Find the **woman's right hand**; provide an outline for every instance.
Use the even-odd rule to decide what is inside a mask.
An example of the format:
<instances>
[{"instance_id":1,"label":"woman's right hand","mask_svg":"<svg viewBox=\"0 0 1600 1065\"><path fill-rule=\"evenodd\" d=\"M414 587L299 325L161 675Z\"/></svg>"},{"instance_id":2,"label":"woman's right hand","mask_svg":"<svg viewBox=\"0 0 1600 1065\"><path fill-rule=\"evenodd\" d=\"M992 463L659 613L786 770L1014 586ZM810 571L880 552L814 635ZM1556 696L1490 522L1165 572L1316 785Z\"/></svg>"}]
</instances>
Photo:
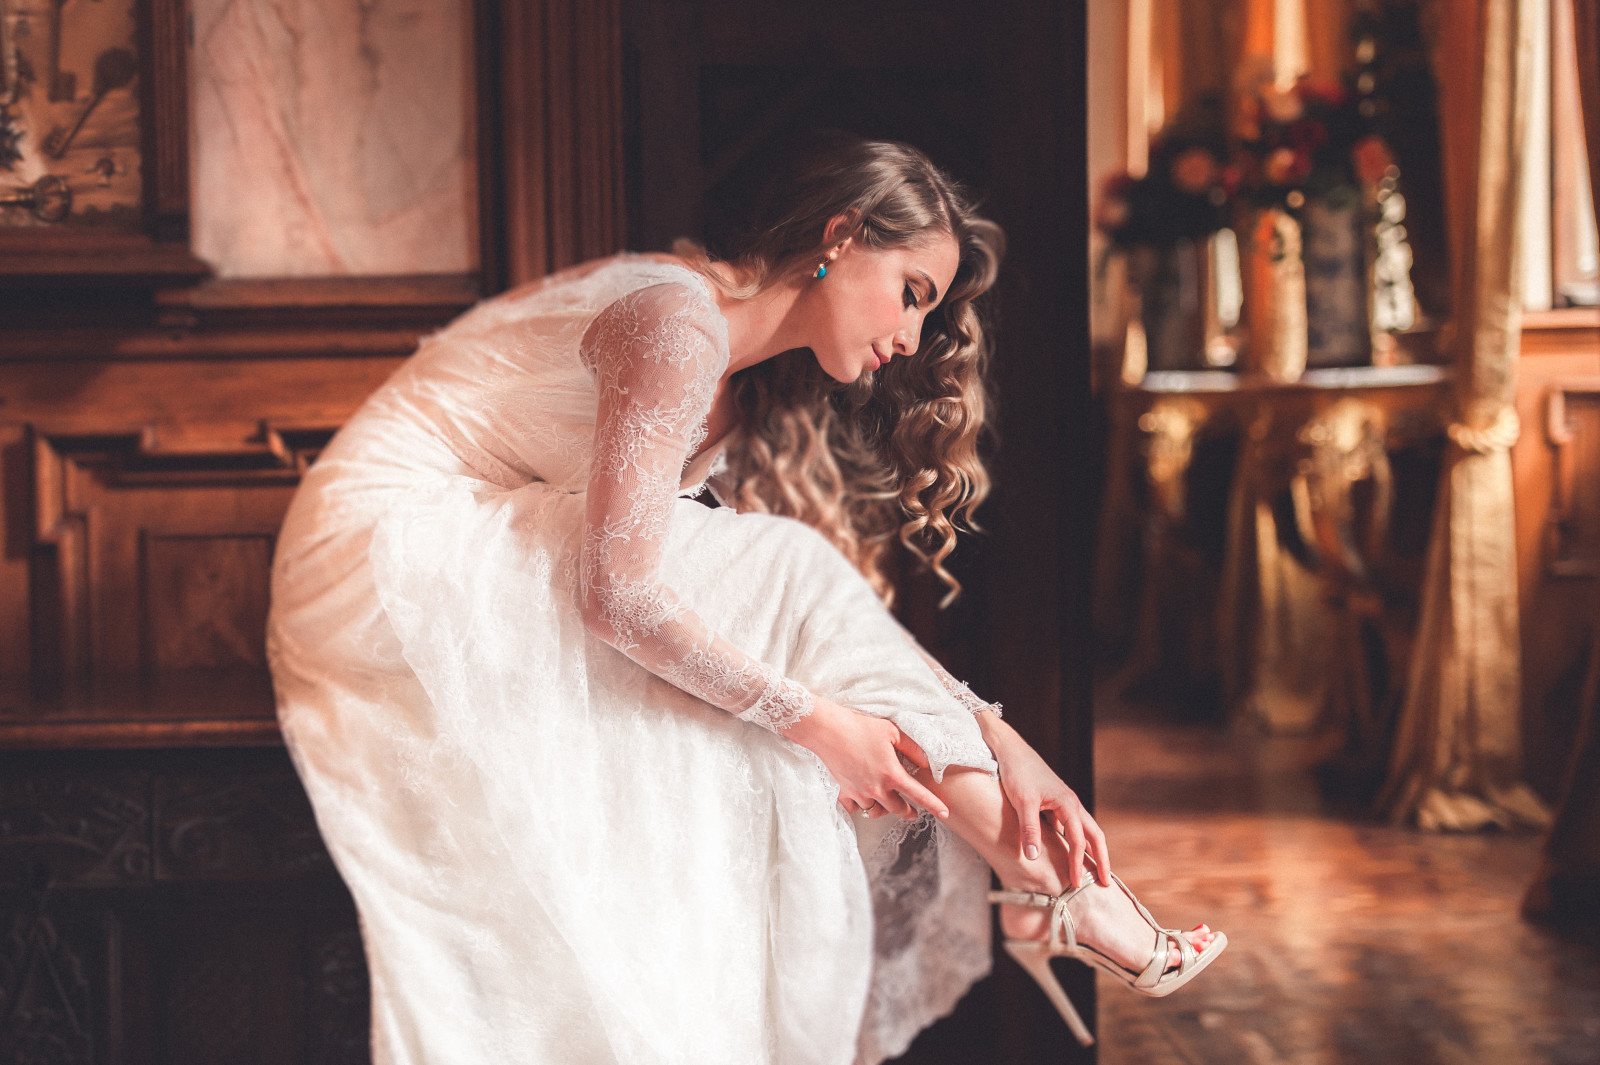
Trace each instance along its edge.
<instances>
[{"instance_id":1,"label":"woman's right hand","mask_svg":"<svg viewBox=\"0 0 1600 1065\"><path fill-rule=\"evenodd\" d=\"M890 721L854 711L821 697L815 697L813 712L783 731L784 737L815 753L839 785L838 801L847 810L870 810L874 804L905 819L914 819L919 815L913 803L942 819L949 817L948 807L908 773L898 755L902 753L925 768L928 760L919 746Z\"/></svg>"}]
</instances>

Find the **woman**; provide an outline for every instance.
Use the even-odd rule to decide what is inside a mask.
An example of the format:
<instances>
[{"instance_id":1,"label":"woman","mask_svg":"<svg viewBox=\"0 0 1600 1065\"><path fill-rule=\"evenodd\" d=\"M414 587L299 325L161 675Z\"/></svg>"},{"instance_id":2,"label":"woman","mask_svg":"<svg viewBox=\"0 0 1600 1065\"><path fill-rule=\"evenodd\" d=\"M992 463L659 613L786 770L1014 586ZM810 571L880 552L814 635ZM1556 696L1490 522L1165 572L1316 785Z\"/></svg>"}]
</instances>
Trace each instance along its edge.
<instances>
[{"instance_id":1,"label":"woman","mask_svg":"<svg viewBox=\"0 0 1600 1065\"><path fill-rule=\"evenodd\" d=\"M1001 919L1015 954L1036 971L1048 954L1076 952L1150 994L1167 994L1220 952L1223 937L1159 931L1112 877L1102 835L1075 797L998 717L924 657L875 595L889 547L903 541L942 577L957 525L988 488L974 444L983 423L983 338L971 303L995 278L1001 236L920 153L901 145L835 141L786 175L728 259L622 256L583 266L484 303L429 340L344 428L304 479L279 541L269 642L284 734L360 913L374 988L374 1056L379 1063L510 1062L876 1062L899 1052L988 970L988 867L1007 887ZM708 479L725 507L693 501ZM1041 981L1075 1023L1045 964Z\"/></svg>"}]
</instances>

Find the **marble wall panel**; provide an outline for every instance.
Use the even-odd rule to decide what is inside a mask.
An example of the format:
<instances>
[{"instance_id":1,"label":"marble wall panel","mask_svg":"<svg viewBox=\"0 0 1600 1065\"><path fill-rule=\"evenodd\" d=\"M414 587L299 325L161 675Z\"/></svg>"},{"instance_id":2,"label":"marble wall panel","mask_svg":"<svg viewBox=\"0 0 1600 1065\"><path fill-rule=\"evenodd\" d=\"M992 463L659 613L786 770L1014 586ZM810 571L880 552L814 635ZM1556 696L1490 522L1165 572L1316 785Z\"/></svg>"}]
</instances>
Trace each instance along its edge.
<instances>
[{"instance_id":1,"label":"marble wall panel","mask_svg":"<svg viewBox=\"0 0 1600 1065\"><path fill-rule=\"evenodd\" d=\"M477 239L471 0L192 0L195 30L192 69L194 250L225 277L411 274L473 271L477 266Z\"/></svg>"}]
</instances>

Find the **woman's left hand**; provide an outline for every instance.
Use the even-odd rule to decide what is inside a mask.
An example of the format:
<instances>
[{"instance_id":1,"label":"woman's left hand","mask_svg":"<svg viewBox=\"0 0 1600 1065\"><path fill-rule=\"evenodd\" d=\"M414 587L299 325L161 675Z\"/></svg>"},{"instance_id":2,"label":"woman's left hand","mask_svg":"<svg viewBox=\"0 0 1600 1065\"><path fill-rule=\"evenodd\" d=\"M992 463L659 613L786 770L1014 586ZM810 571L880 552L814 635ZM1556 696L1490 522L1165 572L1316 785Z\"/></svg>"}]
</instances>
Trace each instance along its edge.
<instances>
[{"instance_id":1,"label":"woman's left hand","mask_svg":"<svg viewBox=\"0 0 1600 1065\"><path fill-rule=\"evenodd\" d=\"M1096 877L1103 886L1110 886L1111 869L1105 834L1074 792L1021 736L1000 720L979 721L998 764L1001 787L1019 822L1022 857L1036 860L1043 848L1041 815L1048 811L1072 855L1069 880L1074 889L1082 885L1085 855L1093 861ZM985 713L981 718L993 718L993 714Z\"/></svg>"}]
</instances>

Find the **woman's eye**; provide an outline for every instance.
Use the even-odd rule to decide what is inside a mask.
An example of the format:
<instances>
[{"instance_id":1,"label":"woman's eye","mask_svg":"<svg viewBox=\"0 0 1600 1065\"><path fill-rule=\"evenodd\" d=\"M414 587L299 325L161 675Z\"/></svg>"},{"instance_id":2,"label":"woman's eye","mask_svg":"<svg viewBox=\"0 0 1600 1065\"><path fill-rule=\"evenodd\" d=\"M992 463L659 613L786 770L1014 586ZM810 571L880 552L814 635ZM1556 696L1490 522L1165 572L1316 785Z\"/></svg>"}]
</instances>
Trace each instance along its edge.
<instances>
[{"instance_id":1,"label":"woman's eye","mask_svg":"<svg viewBox=\"0 0 1600 1065\"><path fill-rule=\"evenodd\" d=\"M920 306L916 295L911 285L909 283L905 286L904 293L904 306L915 307Z\"/></svg>"}]
</instances>

